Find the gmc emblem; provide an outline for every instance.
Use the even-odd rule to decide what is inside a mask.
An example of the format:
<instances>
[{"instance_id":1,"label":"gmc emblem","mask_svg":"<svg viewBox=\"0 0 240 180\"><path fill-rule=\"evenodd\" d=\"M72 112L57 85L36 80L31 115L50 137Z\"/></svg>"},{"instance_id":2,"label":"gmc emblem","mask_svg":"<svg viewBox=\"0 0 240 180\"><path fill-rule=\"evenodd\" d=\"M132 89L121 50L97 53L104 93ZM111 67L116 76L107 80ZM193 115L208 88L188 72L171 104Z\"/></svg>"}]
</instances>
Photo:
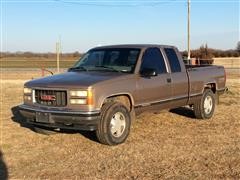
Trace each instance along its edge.
<instances>
[{"instance_id":1,"label":"gmc emblem","mask_svg":"<svg viewBox=\"0 0 240 180\"><path fill-rule=\"evenodd\" d=\"M41 100L50 101L55 101L56 100L56 96L54 95L41 95Z\"/></svg>"}]
</instances>

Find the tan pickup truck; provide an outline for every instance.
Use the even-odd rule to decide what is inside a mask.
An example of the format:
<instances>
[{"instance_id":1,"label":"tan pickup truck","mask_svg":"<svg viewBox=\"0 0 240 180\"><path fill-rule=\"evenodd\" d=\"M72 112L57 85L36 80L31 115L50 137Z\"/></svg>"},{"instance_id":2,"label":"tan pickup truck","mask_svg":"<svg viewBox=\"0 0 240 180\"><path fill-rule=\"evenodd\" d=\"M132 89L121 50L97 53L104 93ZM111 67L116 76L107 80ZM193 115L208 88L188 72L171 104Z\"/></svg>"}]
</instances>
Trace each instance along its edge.
<instances>
[{"instance_id":1,"label":"tan pickup truck","mask_svg":"<svg viewBox=\"0 0 240 180\"><path fill-rule=\"evenodd\" d=\"M27 123L33 124L38 130L61 129L70 129L95 131L100 142L104 144L113 145L123 143L129 135L131 123L135 117L135 114L148 110L154 110L169 109L189 105L194 111L196 118L201 119L207 119L212 117L219 95L225 91L226 75L223 66L197 66L185 65L179 52L176 47L161 45L114 45L94 48L88 51L68 72L34 80L27 82L24 86L24 103L19 106L21 114L25 117Z\"/></svg>"}]
</instances>

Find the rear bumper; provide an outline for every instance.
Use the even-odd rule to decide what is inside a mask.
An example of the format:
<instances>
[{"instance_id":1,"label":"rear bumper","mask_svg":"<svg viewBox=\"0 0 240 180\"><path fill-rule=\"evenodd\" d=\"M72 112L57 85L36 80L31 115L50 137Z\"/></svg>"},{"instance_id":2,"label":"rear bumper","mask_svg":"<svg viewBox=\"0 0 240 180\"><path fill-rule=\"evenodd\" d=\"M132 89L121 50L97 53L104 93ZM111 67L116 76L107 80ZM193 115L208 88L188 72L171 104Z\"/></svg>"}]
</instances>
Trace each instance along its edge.
<instances>
[{"instance_id":1,"label":"rear bumper","mask_svg":"<svg viewBox=\"0 0 240 180\"><path fill-rule=\"evenodd\" d=\"M100 112L98 111L86 112L68 111L64 111L45 109L33 107L28 106L23 104L24 105L19 105L19 110L22 116L25 118L27 123L32 124L38 126L42 126L52 128L68 129L81 130L89 130L91 131L96 130L100 117Z\"/></svg>"}]
</instances>

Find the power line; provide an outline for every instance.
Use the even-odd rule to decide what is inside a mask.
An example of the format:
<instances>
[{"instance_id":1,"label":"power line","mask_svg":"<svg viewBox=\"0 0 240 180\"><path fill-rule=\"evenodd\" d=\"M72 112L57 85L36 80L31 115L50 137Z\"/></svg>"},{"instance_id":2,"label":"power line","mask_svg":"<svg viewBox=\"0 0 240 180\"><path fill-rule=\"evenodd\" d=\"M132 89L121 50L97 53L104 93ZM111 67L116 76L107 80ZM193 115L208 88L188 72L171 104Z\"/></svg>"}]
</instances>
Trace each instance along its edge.
<instances>
[{"instance_id":1,"label":"power line","mask_svg":"<svg viewBox=\"0 0 240 180\"><path fill-rule=\"evenodd\" d=\"M120 3L124 5L125 6L130 6L126 4L125 5L122 3L128 3L130 2L126 0L120 1L114 1L108 0L110 1L104 0L105 1L101 0L100 1L94 0L86 0L82 1L74 0L66 1L68 0L1 0L2 3L54 3L59 2L71 4L76 4L90 6L108 6L108 4L101 4L104 3ZM145 6L149 4L153 4L154 6L164 4L168 4L172 2L184 3L187 1L185 0L165 0L163 1L151 0L146 3L146 1L141 1L141 0L139 1L131 1L131 3L135 3L137 4L132 4L132 6ZM239 3L239 0L193 0L195 1L191 3ZM115 5L117 8L118 4L114 5L115 4L110 5L114 7Z\"/></svg>"},{"instance_id":2,"label":"power line","mask_svg":"<svg viewBox=\"0 0 240 180\"><path fill-rule=\"evenodd\" d=\"M71 4L85 6L89 6L112 7L132 7L149 6L157 6L165 4L174 3L172 2L176 2L179 0L174 0L156 1L147 1L149 2L141 1L131 1L133 2L125 1L119 1L115 2L111 1L90 1L86 2L76 1L56 0L55 1L60 3Z\"/></svg>"}]
</instances>

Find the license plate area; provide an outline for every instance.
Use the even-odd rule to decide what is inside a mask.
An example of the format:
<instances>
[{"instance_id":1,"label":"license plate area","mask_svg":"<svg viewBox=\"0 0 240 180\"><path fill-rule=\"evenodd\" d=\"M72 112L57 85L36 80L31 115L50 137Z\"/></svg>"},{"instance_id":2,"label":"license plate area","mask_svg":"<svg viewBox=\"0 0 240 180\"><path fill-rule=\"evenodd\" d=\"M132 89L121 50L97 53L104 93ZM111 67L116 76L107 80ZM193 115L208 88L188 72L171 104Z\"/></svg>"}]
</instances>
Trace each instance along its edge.
<instances>
[{"instance_id":1,"label":"license plate area","mask_svg":"<svg viewBox=\"0 0 240 180\"><path fill-rule=\"evenodd\" d=\"M49 123L49 113L37 112L36 113L36 122L47 123Z\"/></svg>"}]
</instances>

